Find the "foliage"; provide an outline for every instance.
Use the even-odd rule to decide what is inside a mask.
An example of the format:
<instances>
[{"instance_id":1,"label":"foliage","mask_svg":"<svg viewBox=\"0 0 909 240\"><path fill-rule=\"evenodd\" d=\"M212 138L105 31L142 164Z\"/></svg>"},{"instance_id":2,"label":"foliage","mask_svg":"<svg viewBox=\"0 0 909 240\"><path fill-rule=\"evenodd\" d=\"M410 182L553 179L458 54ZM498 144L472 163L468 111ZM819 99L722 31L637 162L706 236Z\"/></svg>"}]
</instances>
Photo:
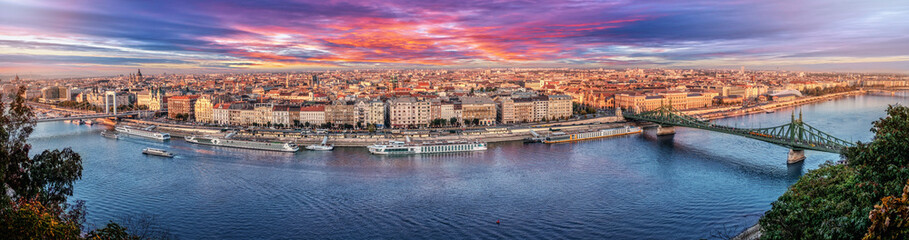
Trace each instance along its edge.
<instances>
[{"instance_id":1,"label":"foliage","mask_svg":"<svg viewBox=\"0 0 909 240\"><path fill-rule=\"evenodd\" d=\"M61 218L53 207L49 207L36 200L30 200L20 199L17 203L11 206L3 208L0 215L0 239L79 239L81 232L81 222L74 221L71 219Z\"/></svg>"},{"instance_id":2,"label":"foliage","mask_svg":"<svg viewBox=\"0 0 909 240\"><path fill-rule=\"evenodd\" d=\"M858 239L877 228L869 228L872 224L868 217L870 212L872 217L889 214L878 211L877 216L872 210L882 197L899 195L909 175L909 108L902 106L890 106L887 110L888 116L874 122L871 131L876 134L871 143L859 143L842 151L847 164L833 165L828 164L806 174L775 202L770 210L761 218L760 223L763 229L762 239ZM885 199L885 203L892 204L893 198Z\"/></svg>"},{"instance_id":3,"label":"foliage","mask_svg":"<svg viewBox=\"0 0 909 240\"><path fill-rule=\"evenodd\" d=\"M909 181L903 189L901 197L891 196L886 197L881 200L881 204L875 206L869 215L871 225L863 239L865 240L888 239L905 239L909 238Z\"/></svg>"},{"instance_id":4,"label":"foliage","mask_svg":"<svg viewBox=\"0 0 909 240\"><path fill-rule=\"evenodd\" d=\"M98 229L92 231L87 234L86 239L91 240L136 240L140 239L139 237L130 235L125 227L123 227L118 224L111 221L104 228Z\"/></svg>"},{"instance_id":5,"label":"foliage","mask_svg":"<svg viewBox=\"0 0 909 240\"><path fill-rule=\"evenodd\" d=\"M84 202L78 201L71 205L67 203L67 197L73 195L73 183L82 177L82 161L80 156L67 147L62 150L46 150L32 157L28 157L31 147L26 141L33 131L35 123L32 119L34 115L23 97L26 87L20 87L16 96L10 103L0 102L0 181L0 219L0 239L80 239L86 212ZM95 231L95 239L138 239L136 236L125 234L125 228L117 228L109 224L108 228Z\"/></svg>"},{"instance_id":6,"label":"foliage","mask_svg":"<svg viewBox=\"0 0 909 240\"><path fill-rule=\"evenodd\" d=\"M853 168L845 165L825 165L804 175L781 196L776 202L772 203L772 209L761 218L760 223L763 232L762 238L767 239L855 239L855 232L861 232L867 229L867 223L863 221L869 208L858 209L855 207L865 205L862 201L861 193L856 191L854 187L859 181Z\"/></svg>"},{"instance_id":7,"label":"foliage","mask_svg":"<svg viewBox=\"0 0 909 240\"><path fill-rule=\"evenodd\" d=\"M856 87L850 86L837 86L833 87L823 88L820 87L810 88L803 90L803 94L807 96L821 96L823 95L836 93L852 91L856 90Z\"/></svg>"}]
</instances>

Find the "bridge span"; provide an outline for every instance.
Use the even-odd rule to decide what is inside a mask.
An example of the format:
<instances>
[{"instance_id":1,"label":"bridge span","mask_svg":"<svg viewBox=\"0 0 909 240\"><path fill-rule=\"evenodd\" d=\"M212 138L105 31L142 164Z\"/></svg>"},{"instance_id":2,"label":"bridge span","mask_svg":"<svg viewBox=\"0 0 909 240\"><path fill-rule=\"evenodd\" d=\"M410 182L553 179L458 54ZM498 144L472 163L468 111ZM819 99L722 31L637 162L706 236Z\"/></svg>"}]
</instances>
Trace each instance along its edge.
<instances>
[{"instance_id":1,"label":"bridge span","mask_svg":"<svg viewBox=\"0 0 909 240\"><path fill-rule=\"evenodd\" d=\"M811 150L834 153L840 153L844 148L854 146L852 142L846 141L823 132L803 122L801 112L796 120L794 112L790 123L774 127L760 128L740 128L720 125L698 119L673 110L669 107L662 107L656 110L636 113L627 113L623 115L626 119L656 123L659 127L656 134L661 135L674 134L674 126L694 128L735 135L775 144L790 149L787 163L796 163L805 159L804 150Z\"/></svg>"}]
</instances>

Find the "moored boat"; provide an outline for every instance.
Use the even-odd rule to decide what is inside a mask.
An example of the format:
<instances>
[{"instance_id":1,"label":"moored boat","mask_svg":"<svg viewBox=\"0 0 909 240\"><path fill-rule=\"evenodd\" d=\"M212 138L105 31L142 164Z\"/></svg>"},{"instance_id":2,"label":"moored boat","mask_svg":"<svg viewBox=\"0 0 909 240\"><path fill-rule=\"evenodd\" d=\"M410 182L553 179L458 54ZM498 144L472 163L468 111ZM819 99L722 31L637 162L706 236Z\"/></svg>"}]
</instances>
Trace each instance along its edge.
<instances>
[{"instance_id":1,"label":"moored boat","mask_svg":"<svg viewBox=\"0 0 909 240\"><path fill-rule=\"evenodd\" d=\"M262 150L288 152L295 152L299 150L298 146L292 142L265 142L235 139L214 137L210 136L187 136L183 138L188 142L197 144L228 147L249 149Z\"/></svg>"},{"instance_id":2,"label":"moored boat","mask_svg":"<svg viewBox=\"0 0 909 240\"><path fill-rule=\"evenodd\" d=\"M325 136L322 141L321 144L315 144L306 146L305 148L309 150L320 151L329 151L333 150L334 147L332 145L327 143L328 139L328 136Z\"/></svg>"},{"instance_id":3,"label":"moored boat","mask_svg":"<svg viewBox=\"0 0 909 240\"><path fill-rule=\"evenodd\" d=\"M367 147L371 154L385 155L408 154L441 153L465 152L478 151L483 151L487 150L487 145L485 142L475 141L471 142L467 141L442 141L415 143L398 141L389 141L391 142L371 145Z\"/></svg>"},{"instance_id":4,"label":"moored boat","mask_svg":"<svg viewBox=\"0 0 909 240\"><path fill-rule=\"evenodd\" d=\"M147 155L151 155L165 157L171 158L175 156L175 154L166 151L166 150L154 148L145 148L142 153Z\"/></svg>"},{"instance_id":5,"label":"moored boat","mask_svg":"<svg viewBox=\"0 0 909 240\"><path fill-rule=\"evenodd\" d=\"M553 143L568 142L586 140L618 136L640 133L644 130L640 129L642 128L636 127L625 126L624 128L620 128L604 129L598 131L586 132L575 133L569 134L562 132L554 132L541 141L547 143Z\"/></svg>"}]
</instances>

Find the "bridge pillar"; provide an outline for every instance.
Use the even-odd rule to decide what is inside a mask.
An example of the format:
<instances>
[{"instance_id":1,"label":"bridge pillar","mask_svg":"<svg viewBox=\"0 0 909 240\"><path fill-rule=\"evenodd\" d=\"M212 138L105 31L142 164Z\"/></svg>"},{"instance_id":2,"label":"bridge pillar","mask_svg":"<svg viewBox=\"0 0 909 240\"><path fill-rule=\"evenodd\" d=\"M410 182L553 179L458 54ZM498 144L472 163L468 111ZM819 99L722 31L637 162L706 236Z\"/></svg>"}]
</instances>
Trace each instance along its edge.
<instances>
[{"instance_id":1,"label":"bridge pillar","mask_svg":"<svg viewBox=\"0 0 909 240\"><path fill-rule=\"evenodd\" d=\"M788 156L787 163L790 164L797 163L802 161L807 158L806 157L804 151L805 150L802 150L790 149Z\"/></svg>"},{"instance_id":2,"label":"bridge pillar","mask_svg":"<svg viewBox=\"0 0 909 240\"><path fill-rule=\"evenodd\" d=\"M674 126L665 126L659 125L657 129L656 135L659 136L670 135L674 135L676 131L675 130Z\"/></svg>"}]
</instances>

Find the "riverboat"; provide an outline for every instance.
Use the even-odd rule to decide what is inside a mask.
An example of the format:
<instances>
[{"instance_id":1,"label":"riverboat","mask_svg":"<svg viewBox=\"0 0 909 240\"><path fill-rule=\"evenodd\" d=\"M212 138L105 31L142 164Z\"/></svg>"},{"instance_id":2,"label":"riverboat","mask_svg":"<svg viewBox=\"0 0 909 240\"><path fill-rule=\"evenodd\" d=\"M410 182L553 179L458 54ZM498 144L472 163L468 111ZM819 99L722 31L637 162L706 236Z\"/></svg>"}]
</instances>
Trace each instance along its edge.
<instances>
[{"instance_id":1,"label":"riverboat","mask_svg":"<svg viewBox=\"0 0 909 240\"><path fill-rule=\"evenodd\" d=\"M100 134L102 137L114 139L119 139L119 137L116 133L107 131L102 131Z\"/></svg>"},{"instance_id":2,"label":"riverboat","mask_svg":"<svg viewBox=\"0 0 909 240\"><path fill-rule=\"evenodd\" d=\"M265 142L235 139L214 137L210 136L186 136L184 139L188 142L196 144L227 147L260 150L290 152L295 152L299 150L298 146L292 142Z\"/></svg>"},{"instance_id":3,"label":"riverboat","mask_svg":"<svg viewBox=\"0 0 909 240\"><path fill-rule=\"evenodd\" d=\"M315 144L306 146L306 149L310 150L319 151L329 151L333 150L334 147L330 144L327 143L328 139L328 136L325 136L322 141L321 144Z\"/></svg>"},{"instance_id":4,"label":"riverboat","mask_svg":"<svg viewBox=\"0 0 909 240\"><path fill-rule=\"evenodd\" d=\"M391 142L371 145L367 147L370 153L374 154L383 155L412 154L437 153L469 152L476 151L483 151L487 150L487 145L485 142L475 141L471 142L465 141L440 141L416 143L397 141L389 141Z\"/></svg>"},{"instance_id":5,"label":"riverboat","mask_svg":"<svg viewBox=\"0 0 909 240\"><path fill-rule=\"evenodd\" d=\"M638 127L634 127L626 126L622 128L603 129L598 131L584 132L569 134L562 132L554 132L541 141L547 143L554 143L569 142L602 138L618 136L641 133L643 130Z\"/></svg>"},{"instance_id":6,"label":"riverboat","mask_svg":"<svg viewBox=\"0 0 909 240\"><path fill-rule=\"evenodd\" d=\"M167 150L152 148L145 148L142 153L148 155L158 156L171 158L175 156L175 154L165 151Z\"/></svg>"},{"instance_id":7,"label":"riverboat","mask_svg":"<svg viewBox=\"0 0 909 240\"><path fill-rule=\"evenodd\" d=\"M151 130L154 127L149 127L145 129L139 129L126 126L122 126L120 127L116 127L115 130L120 133L132 136L144 137L158 140L165 141L170 139L170 135L167 133L156 132Z\"/></svg>"}]
</instances>

